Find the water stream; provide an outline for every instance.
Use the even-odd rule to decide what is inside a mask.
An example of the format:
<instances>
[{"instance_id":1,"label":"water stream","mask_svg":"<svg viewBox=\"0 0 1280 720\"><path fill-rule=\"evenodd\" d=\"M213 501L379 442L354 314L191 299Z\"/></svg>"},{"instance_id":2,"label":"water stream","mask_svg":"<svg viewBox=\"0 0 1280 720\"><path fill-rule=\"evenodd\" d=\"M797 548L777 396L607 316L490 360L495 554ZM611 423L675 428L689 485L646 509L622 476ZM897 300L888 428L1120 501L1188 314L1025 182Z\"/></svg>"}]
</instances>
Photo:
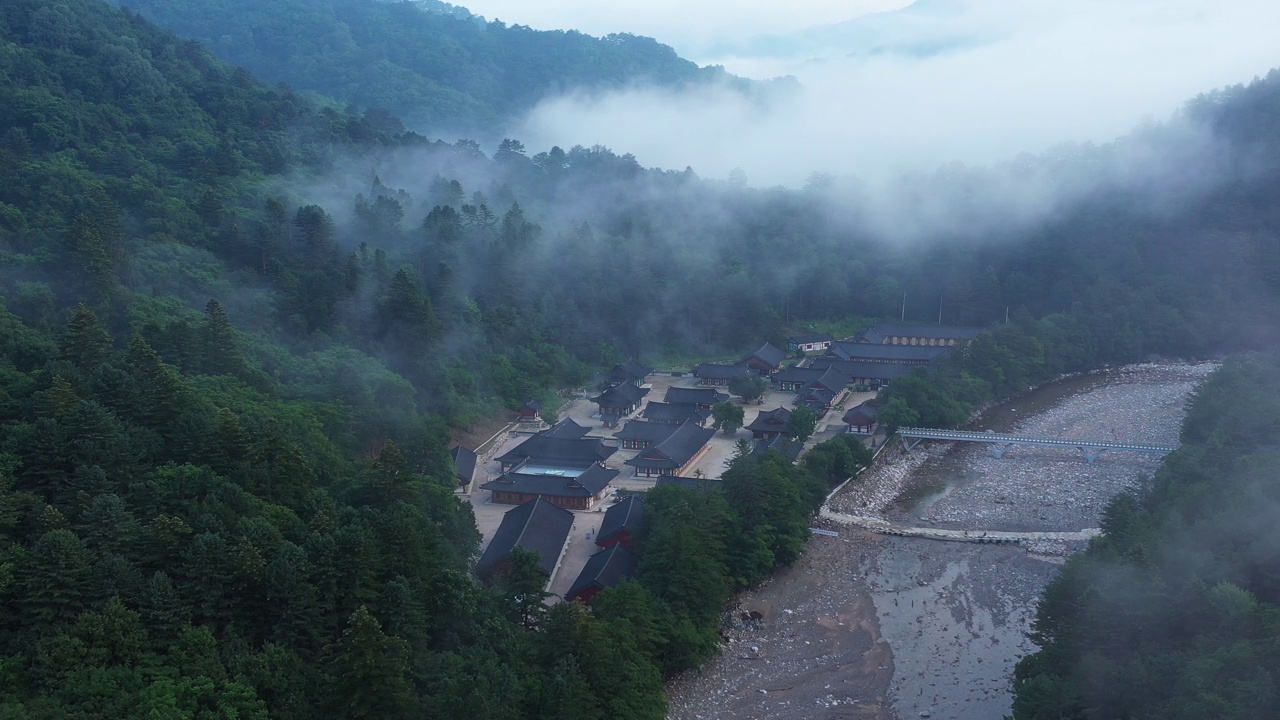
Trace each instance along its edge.
<instances>
[{"instance_id":1,"label":"water stream","mask_svg":"<svg viewBox=\"0 0 1280 720\"><path fill-rule=\"evenodd\" d=\"M1009 714L1011 705L1009 681L1016 661L1035 649L1027 638L1038 597L1056 571L1056 562L1083 546L1064 542L1029 554L1025 548L890 538L861 567L871 588L883 637L892 648L895 669L890 694L899 717L952 718L956 720L999 720ZM981 444L959 443L949 450L932 452L932 456L912 472L902 491L882 514L896 521L943 527L1018 530L1076 530L1097 526L1101 512L1112 495L1135 485L1158 468L1160 457L1110 452L1088 465L1076 450L1019 446L998 460ZM1176 444L1185 403L1195 385L1212 369L1211 365L1144 365L1052 383L985 413L972 429L1035 433L1065 437L1114 438Z\"/></svg>"}]
</instances>

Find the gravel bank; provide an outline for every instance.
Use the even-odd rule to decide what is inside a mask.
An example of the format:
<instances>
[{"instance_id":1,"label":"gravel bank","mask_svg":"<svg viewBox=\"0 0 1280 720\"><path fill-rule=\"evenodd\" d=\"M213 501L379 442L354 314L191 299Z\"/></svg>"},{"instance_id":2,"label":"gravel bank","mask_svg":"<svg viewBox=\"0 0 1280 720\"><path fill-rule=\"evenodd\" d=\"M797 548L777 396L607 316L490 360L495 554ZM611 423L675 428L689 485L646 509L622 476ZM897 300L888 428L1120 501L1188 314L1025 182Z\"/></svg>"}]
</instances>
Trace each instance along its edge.
<instances>
[{"instance_id":1,"label":"gravel bank","mask_svg":"<svg viewBox=\"0 0 1280 720\"><path fill-rule=\"evenodd\" d=\"M1079 549L1080 544L1046 543L1030 548L874 536L842 527L839 538L813 537L803 559L761 588L741 596L738 613L759 613L759 619L733 622L723 656L670 684L671 718L682 720L725 718L831 719L836 718L951 718L957 720L1001 720L1010 710L1009 676L1015 662L1033 649L1026 637L1039 595L1057 570L1054 562ZM1107 452L1091 466L1075 451L1018 447L996 460L983 445L936 443L905 453L886 451L877 467L865 473L830 502L833 510L858 515L879 514L897 522L958 528L1024 530L1076 530L1097 526L1101 511L1113 493L1132 487L1158 467L1159 456ZM1217 366L1209 365L1136 365L1038 390L990 413L989 420L1011 415L1018 420L1000 423L1000 429L1081 438L1120 438L1175 445L1186 401L1193 388Z\"/></svg>"},{"instance_id":2,"label":"gravel bank","mask_svg":"<svg viewBox=\"0 0 1280 720\"><path fill-rule=\"evenodd\" d=\"M1134 486L1157 470L1164 456L1127 452L1105 451L1094 463L1087 463L1077 449L1017 445L1000 458L995 458L986 444L958 443L949 452L929 456L911 475L917 487L935 488L912 507L891 507L891 519L924 521L919 524L951 528L976 528L998 530L1076 530L1097 526L1104 508L1113 496ZM1192 365L1133 365L1105 374L1102 384L1015 423L1012 432L1064 438L1122 441L1176 446L1187 399L1196 385L1218 366L1210 362Z\"/></svg>"}]
</instances>

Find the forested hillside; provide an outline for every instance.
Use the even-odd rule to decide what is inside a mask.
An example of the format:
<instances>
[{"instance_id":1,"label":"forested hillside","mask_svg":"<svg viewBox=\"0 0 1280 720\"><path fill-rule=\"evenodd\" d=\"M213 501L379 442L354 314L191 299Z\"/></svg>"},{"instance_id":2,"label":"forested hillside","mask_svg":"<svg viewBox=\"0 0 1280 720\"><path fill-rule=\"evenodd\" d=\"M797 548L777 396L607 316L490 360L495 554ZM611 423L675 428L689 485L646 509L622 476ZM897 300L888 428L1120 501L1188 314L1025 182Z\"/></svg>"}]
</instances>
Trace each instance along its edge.
<instances>
[{"instance_id":1,"label":"forested hillside","mask_svg":"<svg viewBox=\"0 0 1280 720\"><path fill-rule=\"evenodd\" d=\"M537 31L525 26L428 11L416 3L379 0L277 0L266 3L247 0L114 0L184 37L199 40L230 63L248 68L257 76L362 106L388 109L416 129L474 137L495 132L548 96L571 90L590 91L642 83L671 87L702 83L725 83L747 92L751 84L716 67L701 68L653 39L624 33L597 38L574 31Z\"/></svg>"},{"instance_id":2,"label":"forested hillside","mask_svg":"<svg viewBox=\"0 0 1280 720\"><path fill-rule=\"evenodd\" d=\"M1047 589L1038 610L1033 637L1042 650L1018 663L1015 679L1014 717L1020 720L1082 718L1259 718L1280 716L1280 582L1276 528L1280 507L1275 468L1280 450L1280 358L1272 355L1230 361L1196 393L1182 430L1182 444L1146 486L1113 499L1103 519L1104 535L1066 563L1060 576Z\"/></svg>"}]
</instances>

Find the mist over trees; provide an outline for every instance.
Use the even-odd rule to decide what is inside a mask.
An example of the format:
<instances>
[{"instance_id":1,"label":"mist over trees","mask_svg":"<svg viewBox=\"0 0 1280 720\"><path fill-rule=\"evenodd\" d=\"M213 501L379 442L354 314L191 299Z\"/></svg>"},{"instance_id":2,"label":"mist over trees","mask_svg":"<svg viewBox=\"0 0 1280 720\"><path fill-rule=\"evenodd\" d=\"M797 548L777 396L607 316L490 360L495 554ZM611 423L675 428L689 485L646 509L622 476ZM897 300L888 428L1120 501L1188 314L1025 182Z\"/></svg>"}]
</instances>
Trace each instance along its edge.
<instances>
[{"instance_id":1,"label":"mist over trees","mask_svg":"<svg viewBox=\"0 0 1280 720\"><path fill-rule=\"evenodd\" d=\"M1042 649L1018 663L1015 674L1015 719L1108 717L1227 718L1273 717L1280 709L1274 689L1280 669L1280 586L1277 582L1275 521L1280 511L1276 496L1275 465L1280 414L1280 359L1269 355L1231 361L1196 392L1182 430L1182 446L1170 456L1152 479L1138 490L1115 497L1104 513L1102 535L1083 553L1070 558L1046 591L1037 611L1032 638Z\"/></svg>"},{"instance_id":2,"label":"mist over trees","mask_svg":"<svg viewBox=\"0 0 1280 720\"><path fill-rule=\"evenodd\" d=\"M542 608L519 572L489 591L468 576L480 540L468 507L455 497L449 432L562 387L580 387L620 359L734 355L806 323L878 318L997 326L936 369L897 381L880 416L885 423L957 423L975 405L1054 374L1161 355L1185 356L1273 344L1280 273L1278 230L1280 75L1194 100L1184 113L1217 147L1213 183L1186 182L1173 204L1135 183L1080 190L1057 211L1004 222L974 174L939 173L916 186L922 206L984 208L903 239L864 197L833 202L833 186L760 189L646 167L605 147L531 148L509 137L490 155L472 139L446 143L409 132L388 112L347 108L263 84L202 48L97 0L13 0L0 5L0 590L0 713L34 717L456 717L660 717L662 674L694 666L716 651L716 623L728 595L796 558L825 489L865 464L865 448L845 440L815 449L800 468L773 456L737 458L720 491L655 490L637 581L600 594L595 608ZM1120 171L1127 155L1105 147L1078 157Z\"/></svg>"},{"instance_id":3,"label":"mist over trees","mask_svg":"<svg viewBox=\"0 0 1280 720\"><path fill-rule=\"evenodd\" d=\"M620 32L599 39L576 31L544 31L421 6L417 3L374 0L278 0L268 3L239 0L113 0L179 35L198 40L228 62L246 68L259 77L365 107L381 108L376 117L383 129L402 129L401 119L415 129L444 133L496 133L544 98L567 90L596 91L642 82L669 87L719 83L747 93L753 84L715 67L702 68L678 56L673 49L650 38Z\"/></svg>"}]
</instances>

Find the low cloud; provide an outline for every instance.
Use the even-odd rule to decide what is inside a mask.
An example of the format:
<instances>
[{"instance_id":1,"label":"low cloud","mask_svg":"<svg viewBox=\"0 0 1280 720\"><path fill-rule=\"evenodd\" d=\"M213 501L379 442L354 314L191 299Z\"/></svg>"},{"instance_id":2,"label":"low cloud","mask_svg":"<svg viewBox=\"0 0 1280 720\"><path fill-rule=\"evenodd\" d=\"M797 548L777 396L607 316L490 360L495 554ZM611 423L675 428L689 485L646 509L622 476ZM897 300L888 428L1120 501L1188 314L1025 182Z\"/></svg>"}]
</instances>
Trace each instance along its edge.
<instances>
[{"instance_id":1,"label":"low cloud","mask_svg":"<svg viewBox=\"0 0 1280 720\"><path fill-rule=\"evenodd\" d=\"M829 32L807 52L720 59L732 70L746 68L760 74L794 74L800 87L781 91L765 104L724 87L676 91L642 87L602 94L569 94L543 102L510 133L532 147L600 144L635 155L643 165L679 169L689 166L705 177L727 177L734 168L742 168L753 186L800 186L815 172L855 178L876 188L895 182L903 173L930 172L949 163L982 165L1011 160L1023 152L1041 153L1066 143L1106 143L1153 119L1163 121L1194 95L1226 85L1247 82L1277 64L1272 28L1280 26L1280 3L1256 0L1079 0L1067 4L1056 0L934 0L915 7L899 26L891 14L874 20L885 41L874 53L849 56Z\"/></svg>"}]
</instances>

